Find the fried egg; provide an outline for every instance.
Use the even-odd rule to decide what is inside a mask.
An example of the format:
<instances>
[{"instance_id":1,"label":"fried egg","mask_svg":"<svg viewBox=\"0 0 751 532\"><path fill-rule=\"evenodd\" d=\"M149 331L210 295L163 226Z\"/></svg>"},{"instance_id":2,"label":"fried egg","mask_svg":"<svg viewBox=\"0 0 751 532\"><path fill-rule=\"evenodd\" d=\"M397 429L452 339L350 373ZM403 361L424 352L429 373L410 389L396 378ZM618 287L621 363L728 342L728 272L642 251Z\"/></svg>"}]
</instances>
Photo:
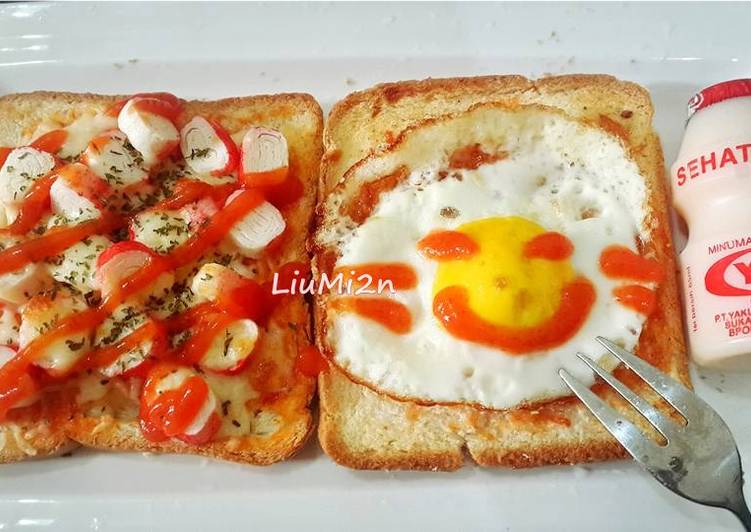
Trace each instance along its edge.
<instances>
[{"instance_id":1,"label":"fried egg","mask_svg":"<svg viewBox=\"0 0 751 532\"><path fill-rule=\"evenodd\" d=\"M631 350L636 346L647 313L613 295L625 281L602 272L601 259L614 245L638 254L637 241L649 239L645 180L617 137L554 112L531 109L516 113L506 110L500 113L515 124L498 135L503 141L494 145L479 133L478 145L485 152L503 154L459 168L450 168L450 153L441 152L441 141L427 145L431 134L397 147L409 155L437 150L434 156L416 157L423 163L409 169L408 176L390 190L381 193L369 216L360 224L334 219L318 234L319 242L335 245L340 251L335 270L356 272L364 265L407 265L415 271L415 285L357 297L331 293L326 334L333 362L352 378L390 396L432 403L469 403L499 410L569 393L557 374L563 367L586 383L594 383L592 372L575 356L579 351L612 366L594 337L605 336ZM456 130L468 135L452 145L473 145L474 130L457 125ZM650 291L655 283L641 283ZM401 318L401 328L390 326Z\"/></svg>"}]
</instances>

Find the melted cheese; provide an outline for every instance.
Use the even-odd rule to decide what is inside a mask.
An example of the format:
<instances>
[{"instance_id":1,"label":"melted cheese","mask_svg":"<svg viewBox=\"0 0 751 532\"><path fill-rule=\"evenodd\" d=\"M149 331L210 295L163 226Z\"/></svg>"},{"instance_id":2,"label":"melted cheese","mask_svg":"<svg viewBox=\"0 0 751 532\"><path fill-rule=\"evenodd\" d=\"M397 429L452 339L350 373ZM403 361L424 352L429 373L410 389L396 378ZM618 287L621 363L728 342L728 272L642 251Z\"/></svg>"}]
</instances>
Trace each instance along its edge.
<instances>
[{"instance_id":1,"label":"melted cheese","mask_svg":"<svg viewBox=\"0 0 751 532\"><path fill-rule=\"evenodd\" d=\"M17 346L19 343L19 334L20 316L14 307L8 305L0 307L0 346ZM0 355L0 367L4 362L4 357Z\"/></svg>"},{"instance_id":2,"label":"melted cheese","mask_svg":"<svg viewBox=\"0 0 751 532\"><path fill-rule=\"evenodd\" d=\"M207 372L204 376L217 399L218 406L217 410L222 422L218 437L247 435L252 432L255 414L247 406L248 402L258 397L258 393L250 385L247 375L227 376L214 374Z\"/></svg>"},{"instance_id":3,"label":"melted cheese","mask_svg":"<svg viewBox=\"0 0 751 532\"><path fill-rule=\"evenodd\" d=\"M95 285L96 262L100 254L111 245L110 239L100 235L95 235L77 243L65 250L62 254L47 260L49 272L56 281L68 284L84 294L94 289Z\"/></svg>"},{"instance_id":4,"label":"melted cheese","mask_svg":"<svg viewBox=\"0 0 751 532\"><path fill-rule=\"evenodd\" d=\"M17 447L21 450L28 456L37 456L37 449L32 446L27 440L23 430L20 426L14 423L9 423L11 424L6 425L10 430L12 436Z\"/></svg>"},{"instance_id":5,"label":"melted cheese","mask_svg":"<svg viewBox=\"0 0 751 532\"><path fill-rule=\"evenodd\" d=\"M15 272L0 274L0 301L4 301L16 305L20 305L26 303L30 298L51 286L51 280L42 263L32 263Z\"/></svg>"},{"instance_id":6,"label":"melted cheese","mask_svg":"<svg viewBox=\"0 0 751 532\"><path fill-rule=\"evenodd\" d=\"M31 189L33 185L39 178L48 174L55 166L54 157L48 153L29 147L21 147L13 150L8 156L0 171L0 201L4 206L20 204Z\"/></svg>"},{"instance_id":7,"label":"melted cheese","mask_svg":"<svg viewBox=\"0 0 751 532\"><path fill-rule=\"evenodd\" d=\"M279 415L271 411L266 410L262 410L255 415L253 421L253 434L259 436L269 436L278 431L282 423L282 421Z\"/></svg>"},{"instance_id":8,"label":"melted cheese","mask_svg":"<svg viewBox=\"0 0 751 532\"><path fill-rule=\"evenodd\" d=\"M115 421L112 415L106 414L101 416L100 417L99 422L93 427L92 432L93 435L97 434L109 428L114 425Z\"/></svg>"},{"instance_id":9,"label":"melted cheese","mask_svg":"<svg viewBox=\"0 0 751 532\"><path fill-rule=\"evenodd\" d=\"M45 295L35 296L23 309L20 330L20 347L24 348L37 337L44 334L49 330L60 320L74 313L85 309L86 305L82 300L69 294L61 292L51 296ZM87 332L78 332L57 339L44 349L43 355L38 358L34 363L54 374L63 374L73 367L76 362L92 348Z\"/></svg>"},{"instance_id":10,"label":"melted cheese","mask_svg":"<svg viewBox=\"0 0 751 532\"><path fill-rule=\"evenodd\" d=\"M97 328L94 343L97 347L105 347L114 344L130 334L150 320L144 312L130 305L121 305ZM101 373L109 378L123 373L139 365L149 356L153 344L152 340L145 340L136 347L121 355L110 365L100 369Z\"/></svg>"},{"instance_id":11,"label":"melted cheese","mask_svg":"<svg viewBox=\"0 0 751 532\"><path fill-rule=\"evenodd\" d=\"M103 380L101 376L93 374L88 374L82 376L78 381L78 391L76 397L76 403L80 405L91 402L100 400L106 396L109 390L107 381Z\"/></svg>"},{"instance_id":12,"label":"melted cheese","mask_svg":"<svg viewBox=\"0 0 751 532\"><path fill-rule=\"evenodd\" d=\"M77 157L83 152L90 140L92 138L105 131L115 128L117 124L116 118L103 114L98 114L92 115L88 114L80 117L63 129L67 132L67 137L63 145L58 154L62 159L69 159Z\"/></svg>"},{"instance_id":13,"label":"melted cheese","mask_svg":"<svg viewBox=\"0 0 751 532\"><path fill-rule=\"evenodd\" d=\"M167 253L190 238L191 234L189 226L181 211L156 211L150 210L141 213L134 217L131 227L133 239L160 253Z\"/></svg>"}]
</instances>

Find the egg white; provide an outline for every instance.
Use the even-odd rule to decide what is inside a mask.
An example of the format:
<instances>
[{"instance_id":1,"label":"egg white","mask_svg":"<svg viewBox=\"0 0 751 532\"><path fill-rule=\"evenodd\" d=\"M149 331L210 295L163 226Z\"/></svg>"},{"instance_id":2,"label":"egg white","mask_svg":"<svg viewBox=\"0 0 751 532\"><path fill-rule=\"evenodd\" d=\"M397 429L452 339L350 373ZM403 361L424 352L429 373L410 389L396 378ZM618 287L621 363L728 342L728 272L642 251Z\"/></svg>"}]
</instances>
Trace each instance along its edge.
<instances>
[{"instance_id":1,"label":"egg white","mask_svg":"<svg viewBox=\"0 0 751 532\"><path fill-rule=\"evenodd\" d=\"M645 317L614 301L611 290L623 283L606 278L598 269L601 250L615 243L636 250L636 236L647 237L644 179L617 140L598 130L560 119L527 138L510 140L509 158L471 170L461 170L458 177L438 178L438 167L414 169L407 182L382 195L374 212L361 226L345 231L340 241L342 254L336 266L375 262L402 262L413 266L418 276L418 287L413 290L382 294L404 303L412 314L413 326L409 334L394 334L377 323L346 313L329 314L329 342L334 348L334 362L353 377L394 396L432 402L470 403L500 409L569 393L556 372L563 367L586 383L594 382L593 373L575 356L578 351L600 358L604 351L594 339L599 335L621 342L629 350L636 346ZM522 216L543 226L546 230L562 232L576 247L570 261L578 274L588 277L598 294L585 325L564 345L541 352L517 356L450 336L432 314L433 286L437 264L418 255L416 243L431 231L454 228L471 221L494 216ZM456 217L445 217L446 207L452 207Z\"/></svg>"}]
</instances>

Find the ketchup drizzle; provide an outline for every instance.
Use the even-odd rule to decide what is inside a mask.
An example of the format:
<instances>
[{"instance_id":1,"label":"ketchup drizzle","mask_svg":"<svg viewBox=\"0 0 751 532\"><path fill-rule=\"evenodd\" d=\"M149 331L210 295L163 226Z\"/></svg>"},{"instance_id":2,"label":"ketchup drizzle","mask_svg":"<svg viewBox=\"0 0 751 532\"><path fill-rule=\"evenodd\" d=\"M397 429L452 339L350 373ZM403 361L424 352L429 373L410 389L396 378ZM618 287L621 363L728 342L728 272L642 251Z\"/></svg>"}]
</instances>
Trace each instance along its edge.
<instances>
[{"instance_id":1,"label":"ketchup drizzle","mask_svg":"<svg viewBox=\"0 0 751 532\"><path fill-rule=\"evenodd\" d=\"M110 293L98 306L60 320L53 328L37 338L19 352L17 356L0 368L0 390L14 391L15 383L23 380L28 368L53 341L73 333L93 329L127 299L150 285L163 273L192 263L221 241L234 224L263 201L263 197L257 191L243 189L236 198L187 241L173 250L170 255L153 257L137 272L123 281L122 285ZM108 213L100 219L67 228L53 229L43 236L12 247L0 253L0 274L15 271L30 263L39 261L63 251L78 241L93 234L110 232L124 225L124 219ZM140 339L139 334L131 340L129 335L110 350L99 351L88 357L85 365L94 367L114 361L119 353L126 352ZM22 397L17 393L0 393L0 420L9 408ZM214 327L207 327L193 338L194 342L201 340L216 330L221 324L217 323ZM199 358L197 346L187 351L190 359Z\"/></svg>"}]
</instances>

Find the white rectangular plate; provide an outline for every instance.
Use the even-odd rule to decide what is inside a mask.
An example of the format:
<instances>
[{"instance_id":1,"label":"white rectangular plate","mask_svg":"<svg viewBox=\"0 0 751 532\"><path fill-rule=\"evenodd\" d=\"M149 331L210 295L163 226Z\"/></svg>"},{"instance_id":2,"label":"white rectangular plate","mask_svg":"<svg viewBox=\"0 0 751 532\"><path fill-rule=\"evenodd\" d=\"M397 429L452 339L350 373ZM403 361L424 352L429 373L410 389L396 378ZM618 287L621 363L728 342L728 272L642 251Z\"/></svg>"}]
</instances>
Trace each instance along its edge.
<instances>
[{"instance_id":1,"label":"white rectangular plate","mask_svg":"<svg viewBox=\"0 0 751 532\"><path fill-rule=\"evenodd\" d=\"M184 97L210 98L272 92L305 91L317 97L326 111L345 94L383 81L445 76L517 73L535 77L550 73L608 73L643 84L651 91L656 109L655 121L669 163L675 157L685 118L685 101L700 86L751 74L750 5L671 4L262 4L10 4L0 5L0 94L44 89L114 93L167 90ZM739 530L730 514L694 505L664 490L630 461L575 467L553 467L527 471L483 470L469 465L457 473L355 472L336 466L321 453L314 438L297 458L268 468L256 468L181 456L111 455L81 451L70 457L1 467L0 472L0 530L47 528L58 530L206 529L289 530L659 530ZM734 431L747 466L751 468L750 376L694 371L697 391L718 409Z\"/></svg>"}]
</instances>

